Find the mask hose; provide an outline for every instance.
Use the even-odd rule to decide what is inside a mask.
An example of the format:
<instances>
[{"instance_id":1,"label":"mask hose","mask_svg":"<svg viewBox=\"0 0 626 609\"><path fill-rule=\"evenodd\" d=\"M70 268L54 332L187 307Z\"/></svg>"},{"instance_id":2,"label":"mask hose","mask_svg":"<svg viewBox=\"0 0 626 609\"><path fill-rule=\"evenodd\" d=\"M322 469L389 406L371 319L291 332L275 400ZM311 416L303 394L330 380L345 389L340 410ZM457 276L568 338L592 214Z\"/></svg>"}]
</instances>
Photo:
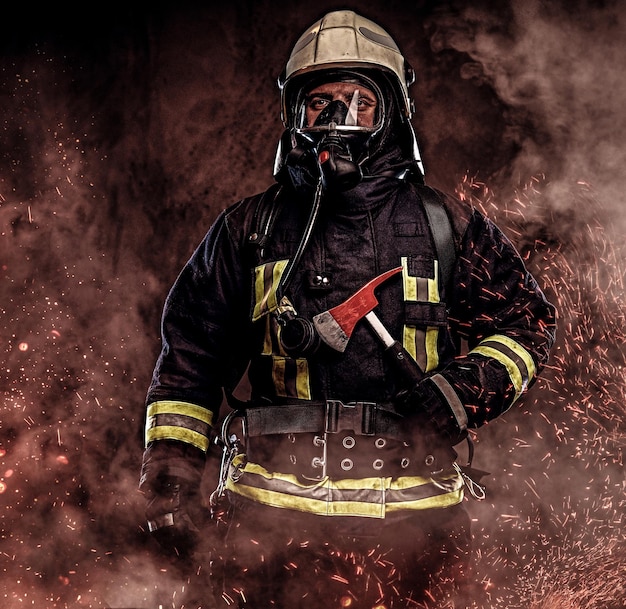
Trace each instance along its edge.
<instances>
[{"instance_id":1,"label":"mask hose","mask_svg":"<svg viewBox=\"0 0 626 609\"><path fill-rule=\"evenodd\" d=\"M312 205L307 223L296 252L289 262L281 276L277 289L277 299L279 303L282 300L287 289L292 280L294 271L297 266L310 239L311 235L319 214L322 190L323 188L322 179L320 176L315 192Z\"/></svg>"},{"instance_id":2,"label":"mask hose","mask_svg":"<svg viewBox=\"0 0 626 609\"><path fill-rule=\"evenodd\" d=\"M320 340L311 322L307 319L299 317L285 294L292 280L294 272L308 244L319 214L323 185L323 181L320 176L316 189L308 220L296 251L282 274L277 287L277 298L279 305L277 313L277 322L281 328L280 337L281 344L287 353L294 356L315 352L319 346Z\"/></svg>"}]
</instances>

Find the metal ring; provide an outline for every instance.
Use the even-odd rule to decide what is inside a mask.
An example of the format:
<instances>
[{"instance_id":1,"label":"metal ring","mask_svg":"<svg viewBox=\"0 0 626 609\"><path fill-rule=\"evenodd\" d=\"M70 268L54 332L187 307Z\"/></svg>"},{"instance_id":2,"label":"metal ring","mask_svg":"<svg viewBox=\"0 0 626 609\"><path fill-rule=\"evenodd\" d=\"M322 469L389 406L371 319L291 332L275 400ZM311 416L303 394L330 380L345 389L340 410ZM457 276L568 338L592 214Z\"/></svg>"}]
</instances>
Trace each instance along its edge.
<instances>
[{"instance_id":1,"label":"metal ring","mask_svg":"<svg viewBox=\"0 0 626 609\"><path fill-rule=\"evenodd\" d=\"M350 458L346 458L341 461L341 468L345 471L351 470L353 466L353 462Z\"/></svg>"},{"instance_id":2,"label":"metal ring","mask_svg":"<svg viewBox=\"0 0 626 609\"><path fill-rule=\"evenodd\" d=\"M384 466L384 461L381 459L375 459L372 465L373 469L377 470L381 470Z\"/></svg>"},{"instance_id":3,"label":"metal ring","mask_svg":"<svg viewBox=\"0 0 626 609\"><path fill-rule=\"evenodd\" d=\"M297 461L296 455L292 454L290 454L289 457L289 459L292 465L295 465Z\"/></svg>"},{"instance_id":4,"label":"metal ring","mask_svg":"<svg viewBox=\"0 0 626 609\"><path fill-rule=\"evenodd\" d=\"M351 436L346 436L342 441L344 448L349 449L353 448L354 447L356 443L355 439Z\"/></svg>"},{"instance_id":5,"label":"metal ring","mask_svg":"<svg viewBox=\"0 0 626 609\"><path fill-rule=\"evenodd\" d=\"M428 466L430 466L434 464L435 462L435 457L432 455L427 455L424 461L424 463Z\"/></svg>"},{"instance_id":6,"label":"metal ring","mask_svg":"<svg viewBox=\"0 0 626 609\"><path fill-rule=\"evenodd\" d=\"M401 466L402 468L406 468L408 467L410 463L410 459L405 457L401 459Z\"/></svg>"},{"instance_id":7,"label":"metal ring","mask_svg":"<svg viewBox=\"0 0 626 609\"><path fill-rule=\"evenodd\" d=\"M375 439L375 446L380 449L385 447L387 443L386 439L381 437Z\"/></svg>"},{"instance_id":8,"label":"metal ring","mask_svg":"<svg viewBox=\"0 0 626 609\"><path fill-rule=\"evenodd\" d=\"M324 466L324 461L322 458L318 457L314 457L312 460L311 465L314 468L319 468Z\"/></svg>"}]
</instances>

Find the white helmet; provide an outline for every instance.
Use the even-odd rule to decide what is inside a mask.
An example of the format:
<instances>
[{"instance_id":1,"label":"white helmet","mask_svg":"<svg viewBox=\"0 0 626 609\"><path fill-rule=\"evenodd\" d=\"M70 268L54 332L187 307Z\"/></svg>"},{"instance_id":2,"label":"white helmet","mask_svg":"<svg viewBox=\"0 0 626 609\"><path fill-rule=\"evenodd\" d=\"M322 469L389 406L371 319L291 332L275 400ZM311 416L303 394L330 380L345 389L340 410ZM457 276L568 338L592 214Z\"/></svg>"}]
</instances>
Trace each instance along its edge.
<instances>
[{"instance_id":1,"label":"white helmet","mask_svg":"<svg viewBox=\"0 0 626 609\"><path fill-rule=\"evenodd\" d=\"M393 96L392 104L381 104L382 111L386 114L389 110L386 106L392 105L402 126L402 146L408 156L415 160L423 174L418 147L410 120L414 110L413 102L409 94L409 88L415 79L414 71L403 56L394 40L382 27L350 10L341 10L328 13L305 31L296 42L283 72L278 80L281 96L281 117L287 131L279 147L275 171L282 166L285 154L295 145L295 134L310 131L302 122L303 91L312 83L328 74L351 73L366 83L373 81ZM391 120L390 115L379 115L379 121Z\"/></svg>"},{"instance_id":2,"label":"white helmet","mask_svg":"<svg viewBox=\"0 0 626 609\"><path fill-rule=\"evenodd\" d=\"M408 89L415 79L414 71L405 59L391 36L379 25L349 10L330 12L306 30L296 43L291 53L285 69L278 82L281 90L281 116L286 127L289 127L294 82L301 76L324 70L355 68L382 71L388 74L390 82L394 88L402 111L407 120L411 118L414 108Z\"/></svg>"}]
</instances>

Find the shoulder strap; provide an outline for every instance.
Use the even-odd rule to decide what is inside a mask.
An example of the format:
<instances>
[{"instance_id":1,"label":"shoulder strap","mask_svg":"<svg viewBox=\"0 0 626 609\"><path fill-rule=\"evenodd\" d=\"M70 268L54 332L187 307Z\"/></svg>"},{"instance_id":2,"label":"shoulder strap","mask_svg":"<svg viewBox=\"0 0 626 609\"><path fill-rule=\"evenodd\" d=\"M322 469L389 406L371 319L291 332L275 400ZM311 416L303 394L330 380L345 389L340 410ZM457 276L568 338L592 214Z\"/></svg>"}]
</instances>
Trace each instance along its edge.
<instances>
[{"instance_id":1,"label":"shoulder strap","mask_svg":"<svg viewBox=\"0 0 626 609\"><path fill-rule=\"evenodd\" d=\"M427 186L423 186L419 189L422 196L422 200L428 219L440 266L440 274L443 287L447 286L450 281L457 254L453 234L451 222L444 205L441 196L433 189Z\"/></svg>"},{"instance_id":2,"label":"shoulder strap","mask_svg":"<svg viewBox=\"0 0 626 609\"><path fill-rule=\"evenodd\" d=\"M278 184L273 184L259 199L258 203L255 210L252 222L251 230L248 236L248 246L254 249L256 253L257 265L262 260L264 249L271 235L274 223L279 207L278 200L278 196L282 187Z\"/></svg>"}]
</instances>

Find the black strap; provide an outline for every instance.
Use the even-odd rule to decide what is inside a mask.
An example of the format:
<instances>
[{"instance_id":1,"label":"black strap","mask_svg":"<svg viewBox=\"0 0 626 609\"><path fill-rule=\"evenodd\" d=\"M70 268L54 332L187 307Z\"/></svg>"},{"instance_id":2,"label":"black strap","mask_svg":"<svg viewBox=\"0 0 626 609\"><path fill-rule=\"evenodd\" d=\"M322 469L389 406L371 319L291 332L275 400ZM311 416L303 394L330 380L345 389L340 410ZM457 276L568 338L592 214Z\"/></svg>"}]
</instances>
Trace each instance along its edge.
<instances>
[{"instance_id":1,"label":"black strap","mask_svg":"<svg viewBox=\"0 0 626 609\"><path fill-rule=\"evenodd\" d=\"M429 187L423 187L431 196L423 196L421 197L428 219L436 250L440 266L440 274L442 285L446 288L450 280L456 259L456 250L453 235L452 226L441 197L435 190ZM420 193L425 194L421 188Z\"/></svg>"},{"instance_id":2,"label":"black strap","mask_svg":"<svg viewBox=\"0 0 626 609\"><path fill-rule=\"evenodd\" d=\"M263 193L260 198L255 211L252 223L252 231L248 237L248 246L254 248L255 254L255 264L259 264L263 258L263 252L272 233L274 222L278 214L279 204L279 194L282 188L279 184L274 184Z\"/></svg>"},{"instance_id":3,"label":"black strap","mask_svg":"<svg viewBox=\"0 0 626 609\"><path fill-rule=\"evenodd\" d=\"M251 437L275 434L298 433L337 433L343 431L351 431L358 435L391 437L402 439L407 433L406 422L403 417L385 405L368 402L355 402L345 403L338 400L329 400L297 404L248 407L243 412L246 419L246 432Z\"/></svg>"}]
</instances>

